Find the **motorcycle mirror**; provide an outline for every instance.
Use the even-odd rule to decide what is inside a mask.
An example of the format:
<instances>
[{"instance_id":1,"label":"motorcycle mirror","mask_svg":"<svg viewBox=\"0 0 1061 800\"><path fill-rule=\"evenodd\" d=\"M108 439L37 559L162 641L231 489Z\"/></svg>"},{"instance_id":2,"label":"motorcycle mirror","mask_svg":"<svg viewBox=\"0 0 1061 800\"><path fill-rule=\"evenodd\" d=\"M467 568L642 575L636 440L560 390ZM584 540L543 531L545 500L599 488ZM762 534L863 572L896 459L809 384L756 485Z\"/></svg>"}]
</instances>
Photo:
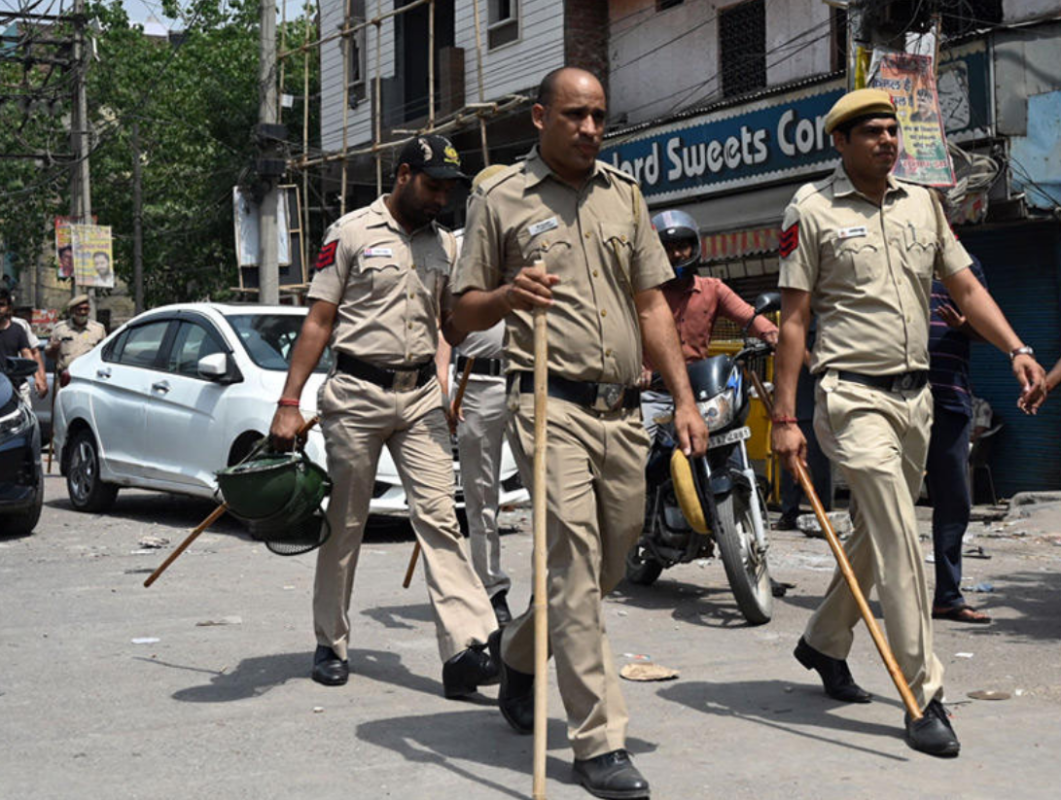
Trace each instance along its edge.
<instances>
[{"instance_id":1,"label":"motorcycle mirror","mask_svg":"<svg viewBox=\"0 0 1061 800\"><path fill-rule=\"evenodd\" d=\"M781 296L779 292L775 291L761 293L756 299L753 306L756 315L778 311L781 307Z\"/></svg>"},{"instance_id":2,"label":"motorcycle mirror","mask_svg":"<svg viewBox=\"0 0 1061 800\"><path fill-rule=\"evenodd\" d=\"M35 359L7 356L2 371L12 378L23 378L31 376L37 371L38 365Z\"/></svg>"}]
</instances>

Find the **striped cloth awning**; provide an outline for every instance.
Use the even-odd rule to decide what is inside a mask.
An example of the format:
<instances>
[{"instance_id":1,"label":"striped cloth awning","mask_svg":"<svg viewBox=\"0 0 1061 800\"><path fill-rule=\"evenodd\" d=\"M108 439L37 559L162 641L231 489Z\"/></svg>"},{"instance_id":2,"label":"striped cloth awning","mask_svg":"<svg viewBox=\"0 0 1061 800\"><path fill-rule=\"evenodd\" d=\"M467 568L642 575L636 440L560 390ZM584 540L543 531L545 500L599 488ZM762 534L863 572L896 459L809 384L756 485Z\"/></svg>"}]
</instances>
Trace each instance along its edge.
<instances>
[{"instance_id":1,"label":"striped cloth awning","mask_svg":"<svg viewBox=\"0 0 1061 800\"><path fill-rule=\"evenodd\" d=\"M765 227L733 232L707 235L702 238L704 262L731 260L751 255L772 253L778 250L779 229L775 227Z\"/></svg>"}]
</instances>

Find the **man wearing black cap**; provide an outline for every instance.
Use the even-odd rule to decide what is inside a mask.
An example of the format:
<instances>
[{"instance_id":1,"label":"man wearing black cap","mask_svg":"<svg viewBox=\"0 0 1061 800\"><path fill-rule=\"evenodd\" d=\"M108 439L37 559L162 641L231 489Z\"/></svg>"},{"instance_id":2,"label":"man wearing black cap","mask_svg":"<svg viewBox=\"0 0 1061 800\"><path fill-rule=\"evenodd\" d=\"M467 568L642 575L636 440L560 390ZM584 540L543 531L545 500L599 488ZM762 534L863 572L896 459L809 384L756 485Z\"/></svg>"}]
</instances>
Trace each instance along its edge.
<instances>
[{"instance_id":1,"label":"man wearing black cap","mask_svg":"<svg viewBox=\"0 0 1061 800\"><path fill-rule=\"evenodd\" d=\"M303 421L300 408L303 387L329 341L336 363L319 392L317 404L326 444L328 472L334 484L327 515L332 534L318 552L313 608L317 645L311 677L322 685L343 685L348 679L349 602L379 455L384 444L389 448L409 500L411 523L421 545L442 660L445 697L456 698L474 693L477 686L497 682L498 670L484 647L496 623L489 599L466 554L454 509L451 443L434 362L440 320L446 329L450 311L449 271L457 250L453 235L433 221L446 206L456 180L465 180L457 152L443 136L427 135L412 138L400 152L392 192L336 221L327 231L308 296L314 302L303 325L270 432L278 446L289 447Z\"/></svg>"}]
</instances>

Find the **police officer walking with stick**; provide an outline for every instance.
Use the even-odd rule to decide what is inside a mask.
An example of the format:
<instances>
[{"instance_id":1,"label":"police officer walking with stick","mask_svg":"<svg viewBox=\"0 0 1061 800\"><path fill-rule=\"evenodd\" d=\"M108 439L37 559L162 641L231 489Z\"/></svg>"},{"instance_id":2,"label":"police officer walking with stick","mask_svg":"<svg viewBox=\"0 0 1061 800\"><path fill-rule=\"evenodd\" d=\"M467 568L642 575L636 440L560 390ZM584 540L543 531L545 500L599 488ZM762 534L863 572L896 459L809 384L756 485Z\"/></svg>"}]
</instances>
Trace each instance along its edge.
<instances>
[{"instance_id":1,"label":"police officer walking with stick","mask_svg":"<svg viewBox=\"0 0 1061 800\"><path fill-rule=\"evenodd\" d=\"M462 252L454 278L454 326L462 331L485 330L504 317L507 327L509 437L524 481L533 491L533 309L546 307L548 331L547 490L548 640L556 661L558 687L566 710L576 778L593 795L611 798L644 797L650 790L625 750L627 714L604 626L601 602L625 574L625 557L640 531L644 506L644 466L649 441L641 423L637 386L644 345L675 398L675 426L682 450L697 455L705 452L707 433L690 391L673 319L658 287L674 276L634 180L597 159L607 111L603 87L591 73L566 67L544 77L532 113L540 142L525 161L484 182L472 197ZM534 723L534 674L534 614L525 612L491 640L491 650L501 654L500 709L512 728L530 734Z\"/></svg>"},{"instance_id":2,"label":"police officer walking with stick","mask_svg":"<svg viewBox=\"0 0 1061 800\"><path fill-rule=\"evenodd\" d=\"M932 648L931 598L927 591L914 504L922 481L933 411L928 379L928 333L931 280L935 271L975 329L1009 356L1024 399L1035 408L1043 399L1044 372L1009 325L995 303L968 268L972 260L950 230L938 201L925 189L890 177L898 152L898 123L889 94L868 88L846 94L830 110L824 125L843 161L828 179L801 187L786 210L780 240L782 305L780 335L776 356L773 448L792 472L796 461L805 463L806 443L795 418L795 390L811 312L819 319L810 368L817 379L815 429L824 452L842 469L852 494L855 530L845 549L863 592L877 585L891 648L923 716L906 718L906 740L912 748L937 756L957 756L961 747L943 706L943 668ZM869 702L870 696L855 683L846 662L860 610L838 570L794 653L804 667L817 670L830 697L849 702Z\"/></svg>"},{"instance_id":3,"label":"police officer walking with stick","mask_svg":"<svg viewBox=\"0 0 1061 800\"><path fill-rule=\"evenodd\" d=\"M329 342L336 363L317 398L333 487L327 515L332 534L318 552L313 608L317 645L311 677L322 685L343 685L348 679L349 602L379 454L385 444L390 451L410 501L411 524L421 545L443 667L443 690L447 698L461 698L498 679L497 668L486 650L487 638L496 625L490 602L465 553L454 507L451 444L434 363L440 320L445 329L449 314L449 275L456 250L454 236L433 222L446 205L454 182L464 179L456 151L444 137L426 134L409 140L400 153L392 192L336 221L326 234L308 297L314 301L297 340L286 382L270 431L274 442L289 448L303 422L299 409L302 388Z\"/></svg>"}]
</instances>

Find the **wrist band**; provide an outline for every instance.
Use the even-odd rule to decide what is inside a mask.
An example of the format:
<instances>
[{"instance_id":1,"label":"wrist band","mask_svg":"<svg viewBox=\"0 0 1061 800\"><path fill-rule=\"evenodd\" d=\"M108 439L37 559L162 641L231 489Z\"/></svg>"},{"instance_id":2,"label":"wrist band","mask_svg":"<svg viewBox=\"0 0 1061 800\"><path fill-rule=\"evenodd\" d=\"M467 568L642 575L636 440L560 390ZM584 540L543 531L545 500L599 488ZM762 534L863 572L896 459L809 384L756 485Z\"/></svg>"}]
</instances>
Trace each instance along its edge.
<instances>
[{"instance_id":1,"label":"wrist band","mask_svg":"<svg viewBox=\"0 0 1061 800\"><path fill-rule=\"evenodd\" d=\"M301 405L299 399L291 398L286 398L282 397L277 401L277 405L283 407L293 407L297 408Z\"/></svg>"},{"instance_id":2,"label":"wrist band","mask_svg":"<svg viewBox=\"0 0 1061 800\"><path fill-rule=\"evenodd\" d=\"M776 416L771 419L774 424L798 424L799 420L795 417L783 416Z\"/></svg>"}]
</instances>

